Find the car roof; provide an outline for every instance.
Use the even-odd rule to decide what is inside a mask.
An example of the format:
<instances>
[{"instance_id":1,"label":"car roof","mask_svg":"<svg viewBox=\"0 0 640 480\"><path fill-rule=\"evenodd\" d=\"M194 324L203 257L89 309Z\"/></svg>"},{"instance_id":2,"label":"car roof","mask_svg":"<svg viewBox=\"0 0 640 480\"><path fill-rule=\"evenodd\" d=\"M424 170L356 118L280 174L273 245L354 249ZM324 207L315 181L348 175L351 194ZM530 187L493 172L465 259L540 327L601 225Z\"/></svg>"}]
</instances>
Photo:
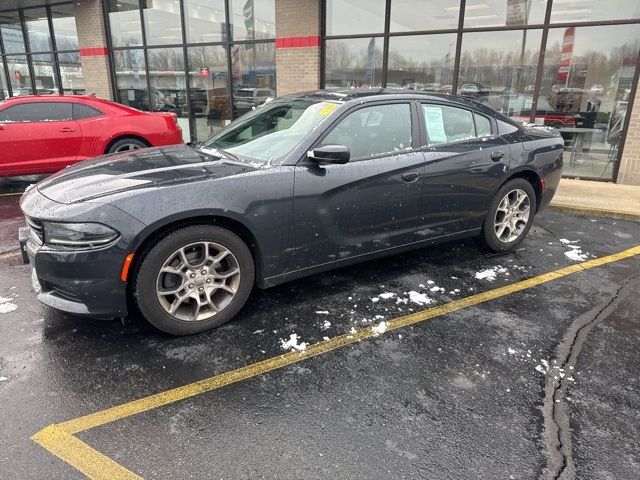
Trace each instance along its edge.
<instances>
[{"instance_id":1,"label":"car roof","mask_svg":"<svg viewBox=\"0 0 640 480\"><path fill-rule=\"evenodd\" d=\"M464 97L420 91L402 88L329 88L302 92L288 95L280 98L292 99L293 98L301 98L312 99L318 101L333 101L361 103L379 100L407 99L416 100L431 100L440 103L446 103L456 106L476 109L494 117L501 116L499 113L487 106L475 101Z\"/></svg>"},{"instance_id":2,"label":"car roof","mask_svg":"<svg viewBox=\"0 0 640 480\"><path fill-rule=\"evenodd\" d=\"M28 103L45 101L60 102L77 100L78 101L85 101L103 103L108 103L108 101L103 99L88 95L58 94L37 94L35 95L23 95L6 98L4 101L8 103Z\"/></svg>"}]
</instances>

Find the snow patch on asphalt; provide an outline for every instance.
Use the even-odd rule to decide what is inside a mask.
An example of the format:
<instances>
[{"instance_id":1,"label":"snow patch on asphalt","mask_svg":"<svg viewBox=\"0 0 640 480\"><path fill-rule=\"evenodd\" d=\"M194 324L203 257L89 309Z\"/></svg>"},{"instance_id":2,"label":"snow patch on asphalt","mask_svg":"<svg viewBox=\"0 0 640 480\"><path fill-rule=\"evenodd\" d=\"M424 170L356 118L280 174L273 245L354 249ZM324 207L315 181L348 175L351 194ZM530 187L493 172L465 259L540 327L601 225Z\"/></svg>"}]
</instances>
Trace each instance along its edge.
<instances>
[{"instance_id":1,"label":"snow patch on asphalt","mask_svg":"<svg viewBox=\"0 0 640 480\"><path fill-rule=\"evenodd\" d=\"M17 304L13 303L13 298L1 297L0 298L0 314L8 313L17 310Z\"/></svg>"},{"instance_id":2,"label":"snow patch on asphalt","mask_svg":"<svg viewBox=\"0 0 640 480\"><path fill-rule=\"evenodd\" d=\"M433 302L431 298L430 298L425 294L414 291L409 291L411 292L408 292L409 297L409 301L410 301L419 305L428 305Z\"/></svg>"},{"instance_id":3,"label":"snow patch on asphalt","mask_svg":"<svg viewBox=\"0 0 640 480\"><path fill-rule=\"evenodd\" d=\"M502 266L498 265L475 273L475 278L479 280L495 281L498 275L501 274L508 276L509 274L508 270Z\"/></svg>"},{"instance_id":4,"label":"snow patch on asphalt","mask_svg":"<svg viewBox=\"0 0 640 480\"><path fill-rule=\"evenodd\" d=\"M566 257L573 261L579 262L587 260L588 256L589 256L588 252L583 252L581 246L576 244L579 243L579 240L575 240L560 239L564 246L572 249L564 252Z\"/></svg>"},{"instance_id":5,"label":"snow patch on asphalt","mask_svg":"<svg viewBox=\"0 0 640 480\"><path fill-rule=\"evenodd\" d=\"M282 349L287 350L296 351L304 351L307 347L307 342L300 342L297 334L293 332L290 336L289 340L280 339Z\"/></svg>"},{"instance_id":6,"label":"snow patch on asphalt","mask_svg":"<svg viewBox=\"0 0 640 480\"><path fill-rule=\"evenodd\" d=\"M382 334L387 330L388 326L386 322L382 321L377 325L373 327L372 328L372 332L373 330L375 336Z\"/></svg>"}]
</instances>

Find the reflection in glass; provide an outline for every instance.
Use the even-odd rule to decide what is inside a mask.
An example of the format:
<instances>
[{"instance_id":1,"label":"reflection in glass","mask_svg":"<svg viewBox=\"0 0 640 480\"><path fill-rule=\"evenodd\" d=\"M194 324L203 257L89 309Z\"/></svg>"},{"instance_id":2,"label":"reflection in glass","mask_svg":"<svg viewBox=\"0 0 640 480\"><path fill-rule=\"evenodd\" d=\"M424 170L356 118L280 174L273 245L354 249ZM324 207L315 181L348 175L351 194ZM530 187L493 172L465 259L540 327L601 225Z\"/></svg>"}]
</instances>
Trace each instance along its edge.
<instances>
[{"instance_id":1,"label":"reflection in glass","mask_svg":"<svg viewBox=\"0 0 640 480\"><path fill-rule=\"evenodd\" d=\"M33 94L27 59L26 55L16 55L12 56L7 56L6 59L7 64L10 75L9 81L11 84L13 96L26 95Z\"/></svg>"},{"instance_id":2,"label":"reflection in glass","mask_svg":"<svg viewBox=\"0 0 640 480\"><path fill-rule=\"evenodd\" d=\"M139 5L139 0L108 0L110 30L112 43L114 47L118 47L137 46L142 45L142 36Z\"/></svg>"},{"instance_id":3,"label":"reflection in glass","mask_svg":"<svg viewBox=\"0 0 640 480\"><path fill-rule=\"evenodd\" d=\"M327 0L326 5L326 35L350 35L368 33L374 34L384 32L384 27L386 0Z\"/></svg>"},{"instance_id":4,"label":"reflection in glass","mask_svg":"<svg viewBox=\"0 0 640 480\"><path fill-rule=\"evenodd\" d=\"M197 43L218 42L226 40L226 29L224 5L224 0L185 0L184 4L185 14L185 24L187 35L187 41L190 43Z\"/></svg>"},{"instance_id":5,"label":"reflection in glass","mask_svg":"<svg viewBox=\"0 0 640 480\"><path fill-rule=\"evenodd\" d=\"M415 36L390 37L387 82L387 86L400 86L416 90L451 94L451 87L453 79L453 75L456 39L456 34L442 34Z\"/></svg>"},{"instance_id":6,"label":"reflection in glass","mask_svg":"<svg viewBox=\"0 0 640 480\"><path fill-rule=\"evenodd\" d=\"M367 38L327 40L325 44L325 88L340 87L381 86L382 78L382 56L383 42L382 38L371 37Z\"/></svg>"},{"instance_id":7,"label":"reflection in glass","mask_svg":"<svg viewBox=\"0 0 640 480\"><path fill-rule=\"evenodd\" d=\"M46 10L47 9L41 8L29 9L24 10L25 23L30 49L33 52L40 52L51 51L52 47Z\"/></svg>"},{"instance_id":8,"label":"reflection in glass","mask_svg":"<svg viewBox=\"0 0 640 480\"><path fill-rule=\"evenodd\" d=\"M5 99L9 97L8 85L5 76L4 63L3 58L0 57L0 101Z\"/></svg>"},{"instance_id":9,"label":"reflection in glass","mask_svg":"<svg viewBox=\"0 0 640 480\"><path fill-rule=\"evenodd\" d=\"M465 13L464 24L465 28L497 26L518 26L542 24L544 20L546 8L547 0L484 0L481 2L467 2L465 9Z\"/></svg>"},{"instance_id":10,"label":"reflection in glass","mask_svg":"<svg viewBox=\"0 0 640 480\"><path fill-rule=\"evenodd\" d=\"M73 9L73 5L69 4L53 5L51 7L53 28L57 51L70 50L76 50L79 48L76 25Z\"/></svg>"},{"instance_id":11,"label":"reflection in glass","mask_svg":"<svg viewBox=\"0 0 640 480\"><path fill-rule=\"evenodd\" d=\"M55 83L53 60L52 55L48 54L38 54L31 57L34 73L36 92L38 94L53 94L60 93Z\"/></svg>"},{"instance_id":12,"label":"reflection in glass","mask_svg":"<svg viewBox=\"0 0 640 480\"><path fill-rule=\"evenodd\" d=\"M458 94L481 102L507 115L529 120L536 76L542 30L515 30L499 32L476 32L463 34L458 85Z\"/></svg>"},{"instance_id":13,"label":"reflection in glass","mask_svg":"<svg viewBox=\"0 0 640 480\"><path fill-rule=\"evenodd\" d=\"M84 79L80 61L80 57L78 52L58 53L58 61L62 82L62 89L65 94L85 94L85 89ZM87 92L91 94L95 92Z\"/></svg>"},{"instance_id":14,"label":"reflection in glass","mask_svg":"<svg viewBox=\"0 0 640 480\"><path fill-rule=\"evenodd\" d=\"M5 53L9 54L14 53L22 53L26 52L20 21L19 14L17 11L12 11L8 12L0 12L0 31L4 45Z\"/></svg>"},{"instance_id":15,"label":"reflection in glass","mask_svg":"<svg viewBox=\"0 0 640 480\"><path fill-rule=\"evenodd\" d=\"M614 26L555 28L549 31L542 81L535 122L557 127L565 140L565 163L564 174L585 177L611 179L618 156L618 146L624 123L624 117L631 88L640 44L640 25L620 25Z\"/></svg>"},{"instance_id":16,"label":"reflection in glass","mask_svg":"<svg viewBox=\"0 0 640 480\"><path fill-rule=\"evenodd\" d=\"M151 109L149 95L147 90L146 69L143 51L139 49L134 50L114 51L113 53L115 76L116 74L116 96L117 102L136 108L147 111ZM154 106L159 105L160 99L156 97L153 101Z\"/></svg>"},{"instance_id":17,"label":"reflection in glass","mask_svg":"<svg viewBox=\"0 0 640 480\"><path fill-rule=\"evenodd\" d=\"M234 117L241 115L254 108L264 103L267 99L276 97L275 43L258 43L256 44L249 44L231 45L233 88L232 92Z\"/></svg>"},{"instance_id":18,"label":"reflection in glass","mask_svg":"<svg viewBox=\"0 0 640 480\"><path fill-rule=\"evenodd\" d=\"M180 19L180 7L179 3L172 0L147 0L143 5L143 12L145 24L145 30L147 45L179 44L182 43L182 31Z\"/></svg>"},{"instance_id":19,"label":"reflection in glass","mask_svg":"<svg viewBox=\"0 0 640 480\"><path fill-rule=\"evenodd\" d=\"M229 16L232 26L233 40L271 39L275 38L275 0L233 0L229 2L230 9Z\"/></svg>"},{"instance_id":20,"label":"reflection in glass","mask_svg":"<svg viewBox=\"0 0 640 480\"><path fill-rule=\"evenodd\" d=\"M454 29L458 27L460 0L393 0L391 4L391 15L390 32L415 31L435 30L444 29Z\"/></svg>"},{"instance_id":21,"label":"reflection in glass","mask_svg":"<svg viewBox=\"0 0 640 480\"><path fill-rule=\"evenodd\" d=\"M186 94L186 86L184 58L182 48L164 48L162 49L148 49L148 65L151 87L152 98L157 98L158 102L152 102L152 109L156 111L173 112L179 117L179 125L184 128L184 136L189 139L190 133L188 127L188 110Z\"/></svg>"},{"instance_id":22,"label":"reflection in glass","mask_svg":"<svg viewBox=\"0 0 640 480\"><path fill-rule=\"evenodd\" d=\"M640 2L637 0L616 0L598 1L576 0L554 0L551 16L551 23L563 23L589 21L602 21L624 19L636 19L640 18Z\"/></svg>"},{"instance_id":23,"label":"reflection in glass","mask_svg":"<svg viewBox=\"0 0 640 480\"><path fill-rule=\"evenodd\" d=\"M231 116L229 105L229 85L226 49L222 46L205 46L188 48L188 59L190 90L190 97L189 101L192 117L195 117L195 130L192 134L192 140L203 141L212 134L216 133L229 123Z\"/></svg>"}]
</instances>

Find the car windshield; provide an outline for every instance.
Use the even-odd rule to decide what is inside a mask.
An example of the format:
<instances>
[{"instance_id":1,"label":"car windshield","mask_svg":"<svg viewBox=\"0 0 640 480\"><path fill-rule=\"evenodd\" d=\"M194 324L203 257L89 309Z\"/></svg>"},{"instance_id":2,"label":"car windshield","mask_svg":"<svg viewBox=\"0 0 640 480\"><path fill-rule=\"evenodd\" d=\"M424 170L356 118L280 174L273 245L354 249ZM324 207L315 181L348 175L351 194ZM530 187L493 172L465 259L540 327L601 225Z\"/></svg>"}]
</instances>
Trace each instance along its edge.
<instances>
[{"instance_id":1,"label":"car windshield","mask_svg":"<svg viewBox=\"0 0 640 480\"><path fill-rule=\"evenodd\" d=\"M203 153L211 154L216 150L226 153L243 162L270 165L284 158L307 135L323 120L337 108L339 103L304 99L273 101L246 114L235 121L205 142L200 149Z\"/></svg>"}]
</instances>

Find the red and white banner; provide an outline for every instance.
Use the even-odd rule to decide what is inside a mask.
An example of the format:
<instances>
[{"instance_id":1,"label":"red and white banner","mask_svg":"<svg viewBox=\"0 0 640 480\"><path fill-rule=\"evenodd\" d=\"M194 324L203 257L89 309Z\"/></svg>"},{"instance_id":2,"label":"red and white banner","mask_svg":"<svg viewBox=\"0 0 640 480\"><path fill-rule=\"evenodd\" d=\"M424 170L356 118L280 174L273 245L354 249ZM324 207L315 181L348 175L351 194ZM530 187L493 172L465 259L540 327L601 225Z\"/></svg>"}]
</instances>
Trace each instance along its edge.
<instances>
[{"instance_id":1,"label":"red and white banner","mask_svg":"<svg viewBox=\"0 0 640 480\"><path fill-rule=\"evenodd\" d=\"M568 85L569 75L572 58L574 43L575 31L575 27L568 27L565 31L563 38L560 66L557 75L557 83L560 84Z\"/></svg>"}]
</instances>

